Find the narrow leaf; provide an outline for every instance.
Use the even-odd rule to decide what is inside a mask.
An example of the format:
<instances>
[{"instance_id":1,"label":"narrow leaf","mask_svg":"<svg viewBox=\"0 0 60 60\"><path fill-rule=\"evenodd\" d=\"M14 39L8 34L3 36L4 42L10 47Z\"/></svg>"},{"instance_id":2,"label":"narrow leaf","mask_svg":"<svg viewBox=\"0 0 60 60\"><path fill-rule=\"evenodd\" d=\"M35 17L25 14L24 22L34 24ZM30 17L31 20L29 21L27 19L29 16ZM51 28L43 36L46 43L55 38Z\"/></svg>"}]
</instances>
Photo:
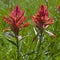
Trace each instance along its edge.
<instances>
[{"instance_id":1,"label":"narrow leaf","mask_svg":"<svg viewBox=\"0 0 60 60\"><path fill-rule=\"evenodd\" d=\"M49 31L45 30L44 30L48 35L54 37L55 39L56 35Z\"/></svg>"},{"instance_id":2,"label":"narrow leaf","mask_svg":"<svg viewBox=\"0 0 60 60\"><path fill-rule=\"evenodd\" d=\"M39 34L39 33L33 38L33 42L34 42Z\"/></svg>"},{"instance_id":3,"label":"narrow leaf","mask_svg":"<svg viewBox=\"0 0 60 60\"><path fill-rule=\"evenodd\" d=\"M14 45L17 46L15 42L8 39L6 40L8 41Z\"/></svg>"}]
</instances>

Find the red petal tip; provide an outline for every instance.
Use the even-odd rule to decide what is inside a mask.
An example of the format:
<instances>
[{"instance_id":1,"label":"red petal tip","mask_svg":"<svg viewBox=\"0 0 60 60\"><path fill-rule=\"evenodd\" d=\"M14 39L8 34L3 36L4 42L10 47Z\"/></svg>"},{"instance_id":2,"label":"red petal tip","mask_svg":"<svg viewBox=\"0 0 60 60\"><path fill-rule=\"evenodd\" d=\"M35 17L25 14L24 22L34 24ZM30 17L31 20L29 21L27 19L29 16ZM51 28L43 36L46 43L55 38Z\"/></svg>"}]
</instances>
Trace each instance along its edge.
<instances>
[{"instance_id":1,"label":"red petal tip","mask_svg":"<svg viewBox=\"0 0 60 60\"><path fill-rule=\"evenodd\" d=\"M24 27L30 26L28 25L31 23L27 22L24 24Z\"/></svg>"}]
</instances>

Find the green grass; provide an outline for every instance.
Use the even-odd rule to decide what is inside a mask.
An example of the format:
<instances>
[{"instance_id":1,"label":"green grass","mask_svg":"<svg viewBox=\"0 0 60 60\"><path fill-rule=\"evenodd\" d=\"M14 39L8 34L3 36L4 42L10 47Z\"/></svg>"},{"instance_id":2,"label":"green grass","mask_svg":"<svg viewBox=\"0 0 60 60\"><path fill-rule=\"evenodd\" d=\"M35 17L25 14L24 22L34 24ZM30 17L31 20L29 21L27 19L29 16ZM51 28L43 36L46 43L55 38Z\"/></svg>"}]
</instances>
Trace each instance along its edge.
<instances>
[{"instance_id":1,"label":"green grass","mask_svg":"<svg viewBox=\"0 0 60 60\"><path fill-rule=\"evenodd\" d=\"M6 39L7 35L6 37L3 32L4 29L9 27L9 25L4 22L3 17L4 16L8 16L10 12L10 7L11 5L13 10L15 6L18 5L20 6L21 10L24 10L25 12L25 16L28 16L26 20L27 21L31 22L30 23L29 27L28 27L22 31L20 31L20 35L22 36L26 36L27 34L31 34L27 37L26 37L21 41L20 42L20 60L34 60L35 53L34 52L36 48L37 40L37 39L32 43L33 38L35 35L33 28L34 27L35 27L33 22L32 21L31 16L36 14L41 4L45 4L46 6L46 4L45 0L9 0L9 2L6 2L6 0L0 0L0 60L16 60L16 47L7 41ZM56 10L57 10L57 6L60 4L60 0L50 0L48 1L49 11L50 17L56 18L54 20L54 24L51 25L46 29L52 32L56 35L56 38L53 38L49 36L45 33L44 34L44 43L42 45L43 47L41 53L42 51L41 56L37 56L37 59L35 60L60 60L60 14L58 14ZM49 54L45 55L44 51L45 52L47 52L45 53L49 52ZM14 38L10 38L14 41L16 40Z\"/></svg>"}]
</instances>

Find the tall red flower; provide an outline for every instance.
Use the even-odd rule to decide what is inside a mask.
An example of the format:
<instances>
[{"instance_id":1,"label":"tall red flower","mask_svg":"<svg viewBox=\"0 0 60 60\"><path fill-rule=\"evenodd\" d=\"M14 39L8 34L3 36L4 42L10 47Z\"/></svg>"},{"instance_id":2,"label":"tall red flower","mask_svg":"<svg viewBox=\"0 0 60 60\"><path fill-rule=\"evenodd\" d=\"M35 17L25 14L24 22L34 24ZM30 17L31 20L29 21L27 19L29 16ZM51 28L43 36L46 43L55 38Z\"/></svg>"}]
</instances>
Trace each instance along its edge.
<instances>
[{"instance_id":1,"label":"tall red flower","mask_svg":"<svg viewBox=\"0 0 60 60\"><path fill-rule=\"evenodd\" d=\"M53 23L53 18L49 18L49 12L46 6L42 5L41 6L39 9L37 14L33 16L32 15L32 19L35 24L38 28L45 28L49 25Z\"/></svg>"},{"instance_id":2,"label":"tall red flower","mask_svg":"<svg viewBox=\"0 0 60 60\"><path fill-rule=\"evenodd\" d=\"M14 10L12 11L11 12L9 18L5 16L3 17L5 22L6 22L10 25L11 29L15 34L16 35L18 35L19 31L20 30L18 29L23 27L24 29L25 25L28 26L30 24L28 22L24 23L24 22L26 18L26 16L24 16L24 11L22 10L20 10L19 6L16 6Z\"/></svg>"}]
</instances>

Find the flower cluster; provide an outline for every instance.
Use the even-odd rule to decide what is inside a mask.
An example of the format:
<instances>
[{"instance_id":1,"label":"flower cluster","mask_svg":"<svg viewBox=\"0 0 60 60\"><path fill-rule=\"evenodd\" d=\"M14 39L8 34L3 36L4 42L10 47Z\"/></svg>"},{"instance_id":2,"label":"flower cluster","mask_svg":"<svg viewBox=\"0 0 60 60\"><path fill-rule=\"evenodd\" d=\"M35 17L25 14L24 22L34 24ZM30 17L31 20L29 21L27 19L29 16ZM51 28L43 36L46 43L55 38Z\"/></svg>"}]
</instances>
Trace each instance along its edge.
<instances>
[{"instance_id":1,"label":"flower cluster","mask_svg":"<svg viewBox=\"0 0 60 60\"><path fill-rule=\"evenodd\" d=\"M41 6L38 11L37 14L32 16L32 19L38 29L38 30L42 30L39 32L41 33L43 29L45 33L46 32L49 36L55 37L55 35L51 32L46 30L46 28L54 22L54 19L53 18L49 18L49 12L47 6L41 5Z\"/></svg>"},{"instance_id":2,"label":"flower cluster","mask_svg":"<svg viewBox=\"0 0 60 60\"><path fill-rule=\"evenodd\" d=\"M20 29L28 26L29 24L29 22L24 23L25 19L26 21L26 16L24 16L24 11L22 10L20 10L19 6L16 6L14 10L12 11L11 12L9 18L5 16L3 17L5 22L6 22L10 25L11 29L15 34L16 35L18 35L19 31L19 27Z\"/></svg>"},{"instance_id":3,"label":"flower cluster","mask_svg":"<svg viewBox=\"0 0 60 60\"><path fill-rule=\"evenodd\" d=\"M39 9L37 14L33 16L32 17L33 22L35 23L36 27L40 29L41 28L45 28L51 24L53 23L53 18L49 18L49 12L46 6L42 5L41 6Z\"/></svg>"}]
</instances>

